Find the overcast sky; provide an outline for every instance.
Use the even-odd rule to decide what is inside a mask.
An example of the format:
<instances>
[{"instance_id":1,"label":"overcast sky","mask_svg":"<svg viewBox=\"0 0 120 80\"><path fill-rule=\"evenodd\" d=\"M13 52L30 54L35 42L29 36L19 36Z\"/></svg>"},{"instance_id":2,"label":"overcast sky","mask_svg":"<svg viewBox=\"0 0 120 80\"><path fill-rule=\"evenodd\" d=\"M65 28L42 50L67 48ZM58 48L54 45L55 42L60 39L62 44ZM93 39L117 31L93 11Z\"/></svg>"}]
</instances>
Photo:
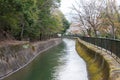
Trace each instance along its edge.
<instances>
[{"instance_id":1,"label":"overcast sky","mask_svg":"<svg viewBox=\"0 0 120 80\"><path fill-rule=\"evenodd\" d=\"M75 0L61 0L61 5L60 9L69 21L71 21L71 15L70 12L71 14L71 9L69 9L73 6L71 5L74 4ZM116 3L120 5L120 0L116 0L118 2Z\"/></svg>"},{"instance_id":2,"label":"overcast sky","mask_svg":"<svg viewBox=\"0 0 120 80\"><path fill-rule=\"evenodd\" d=\"M70 21L71 17L70 15L71 9L70 9L75 0L61 0L61 5L60 9L69 21Z\"/></svg>"},{"instance_id":3,"label":"overcast sky","mask_svg":"<svg viewBox=\"0 0 120 80\"><path fill-rule=\"evenodd\" d=\"M61 7L60 8L63 13L66 14L70 11L70 7L71 7L73 2L75 1L73 0L61 0Z\"/></svg>"}]
</instances>

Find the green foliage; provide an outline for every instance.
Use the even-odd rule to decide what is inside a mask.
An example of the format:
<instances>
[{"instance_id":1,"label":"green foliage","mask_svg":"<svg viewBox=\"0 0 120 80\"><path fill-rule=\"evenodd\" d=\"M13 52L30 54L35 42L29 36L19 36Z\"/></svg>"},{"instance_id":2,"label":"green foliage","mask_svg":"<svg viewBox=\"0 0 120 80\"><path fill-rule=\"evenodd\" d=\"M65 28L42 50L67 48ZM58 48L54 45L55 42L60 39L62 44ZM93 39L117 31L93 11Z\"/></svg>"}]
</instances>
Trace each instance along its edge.
<instances>
[{"instance_id":1,"label":"green foliage","mask_svg":"<svg viewBox=\"0 0 120 80\"><path fill-rule=\"evenodd\" d=\"M57 23L56 27L57 26L61 26L62 27L58 27L57 31L59 28L59 32L60 30L62 34L65 33L68 28L69 28L70 24L63 14L60 10L56 9L54 13L53 14L56 20L57 21L53 21Z\"/></svg>"},{"instance_id":2,"label":"green foliage","mask_svg":"<svg viewBox=\"0 0 120 80\"><path fill-rule=\"evenodd\" d=\"M63 26L64 28L63 33L65 33L68 28L69 28L70 24L66 19L67 18L63 18Z\"/></svg>"},{"instance_id":3,"label":"green foliage","mask_svg":"<svg viewBox=\"0 0 120 80\"><path fill-rule=\"evenodd\" d=\"M14 37L17 39L35 39L39 38L39 37L41 33L45 34L54 33L58 33L65 32L64 28L65 29L67 29L68 25L69 25L63 14L58 12L57 15L55 15L53 14L56 8L58 8L60 5L60 0L0 0L0 32L1 30L7 32L8 32Z\"/></svg>"}]
</instances>

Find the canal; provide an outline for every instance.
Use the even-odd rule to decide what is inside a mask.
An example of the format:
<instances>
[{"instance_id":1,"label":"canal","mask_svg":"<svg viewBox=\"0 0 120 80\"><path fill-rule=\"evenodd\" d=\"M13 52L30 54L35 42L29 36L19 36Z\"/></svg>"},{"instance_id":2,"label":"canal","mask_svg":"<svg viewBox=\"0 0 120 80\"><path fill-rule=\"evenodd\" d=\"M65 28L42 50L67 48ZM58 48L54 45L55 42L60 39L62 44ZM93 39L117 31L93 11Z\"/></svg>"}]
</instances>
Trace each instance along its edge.
<instances>
[{"instance_id":1,"label":"canal","mask_svg":"<svg viewBox=\"0 0 120 80\"><path fill-rule=\"evenodd\" d=\"M86 65L85 61L78 55L75 49L75 40L67 39L63 39L63 42L59 45L45 52L40 54L36 59L32 61L29 65L15 73L4 79L2 80L88 80L88 76L87 72Z\"/></svg>"}]
</instances>

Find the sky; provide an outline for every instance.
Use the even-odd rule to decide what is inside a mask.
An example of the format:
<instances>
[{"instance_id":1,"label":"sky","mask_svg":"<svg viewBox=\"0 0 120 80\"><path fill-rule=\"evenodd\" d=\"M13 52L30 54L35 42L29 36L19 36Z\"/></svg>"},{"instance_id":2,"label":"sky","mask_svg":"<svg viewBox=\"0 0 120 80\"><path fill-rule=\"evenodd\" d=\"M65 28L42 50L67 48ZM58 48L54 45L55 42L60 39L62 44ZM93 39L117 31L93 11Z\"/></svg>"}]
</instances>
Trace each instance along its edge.
<instances>
[{"instance_id":1,"label":"sky","mask_svg":"<svg viewBox=\"0 0 120 80\"><path fill-rule=\"evenodd\" d=\"M60 9L68 20L71 21L71 18L70 13L72 10L71 11L72 4L73 4L75 0L61 0L61 5Z\"/></svg>"},{"instance_id":2,"label":"sky","mask_svg":"<svg viewBox=\"0 0 120 80\"><path fill-rule=\"evenodd\" d=\"M74 5L75 0L61 0L61 5L60 9L63 13L67 19L67 20L71 22L72 21L71 14L70 14L72 10L71 9L73 3ZM118 5L120 5L120 0L116 0Z\"/></svg>"}]
</instances>

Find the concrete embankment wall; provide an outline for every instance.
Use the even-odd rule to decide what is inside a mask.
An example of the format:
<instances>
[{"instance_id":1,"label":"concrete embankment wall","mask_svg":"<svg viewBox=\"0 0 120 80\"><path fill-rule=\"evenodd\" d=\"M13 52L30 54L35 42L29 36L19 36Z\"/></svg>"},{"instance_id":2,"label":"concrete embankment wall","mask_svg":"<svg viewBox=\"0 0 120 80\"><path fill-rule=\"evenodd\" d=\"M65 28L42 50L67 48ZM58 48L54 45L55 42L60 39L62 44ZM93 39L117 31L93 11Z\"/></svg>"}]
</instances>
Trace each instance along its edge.
<instances>
[{"instance_id":1,"label":"concrete embankment wall","mask_svg":"<svg viewBox=\"0 0 120 80\"><path fill-rule=\"evenodd\" d=\"M33 43L32 44L28 42L23 43L21 44L11 45L7 45L0 47L0 79L2 79L7 76L17 71L22 68L28 64L38 55L44 51L48 50L48 49L53 47L59 44L59 42L60 44L62 40L59 38L55 39L53 39L46 41L39 42Z\"/></svg>"},{"instance_id":2,"label":"concrete embankment wall","mask_svg":"<svg viewBox=\"0 0 120 80\"><path fill-rule=\"evenodd\" d=\"M105 51L104 50L102 51L101 52L100 48L98 48L93 45L79 39L77 39L76 44L76 49L79 54L86 62L88 71L88 75L90 80L120 80L120 64L112 57Z\"/></svg>"}]
</instances>

